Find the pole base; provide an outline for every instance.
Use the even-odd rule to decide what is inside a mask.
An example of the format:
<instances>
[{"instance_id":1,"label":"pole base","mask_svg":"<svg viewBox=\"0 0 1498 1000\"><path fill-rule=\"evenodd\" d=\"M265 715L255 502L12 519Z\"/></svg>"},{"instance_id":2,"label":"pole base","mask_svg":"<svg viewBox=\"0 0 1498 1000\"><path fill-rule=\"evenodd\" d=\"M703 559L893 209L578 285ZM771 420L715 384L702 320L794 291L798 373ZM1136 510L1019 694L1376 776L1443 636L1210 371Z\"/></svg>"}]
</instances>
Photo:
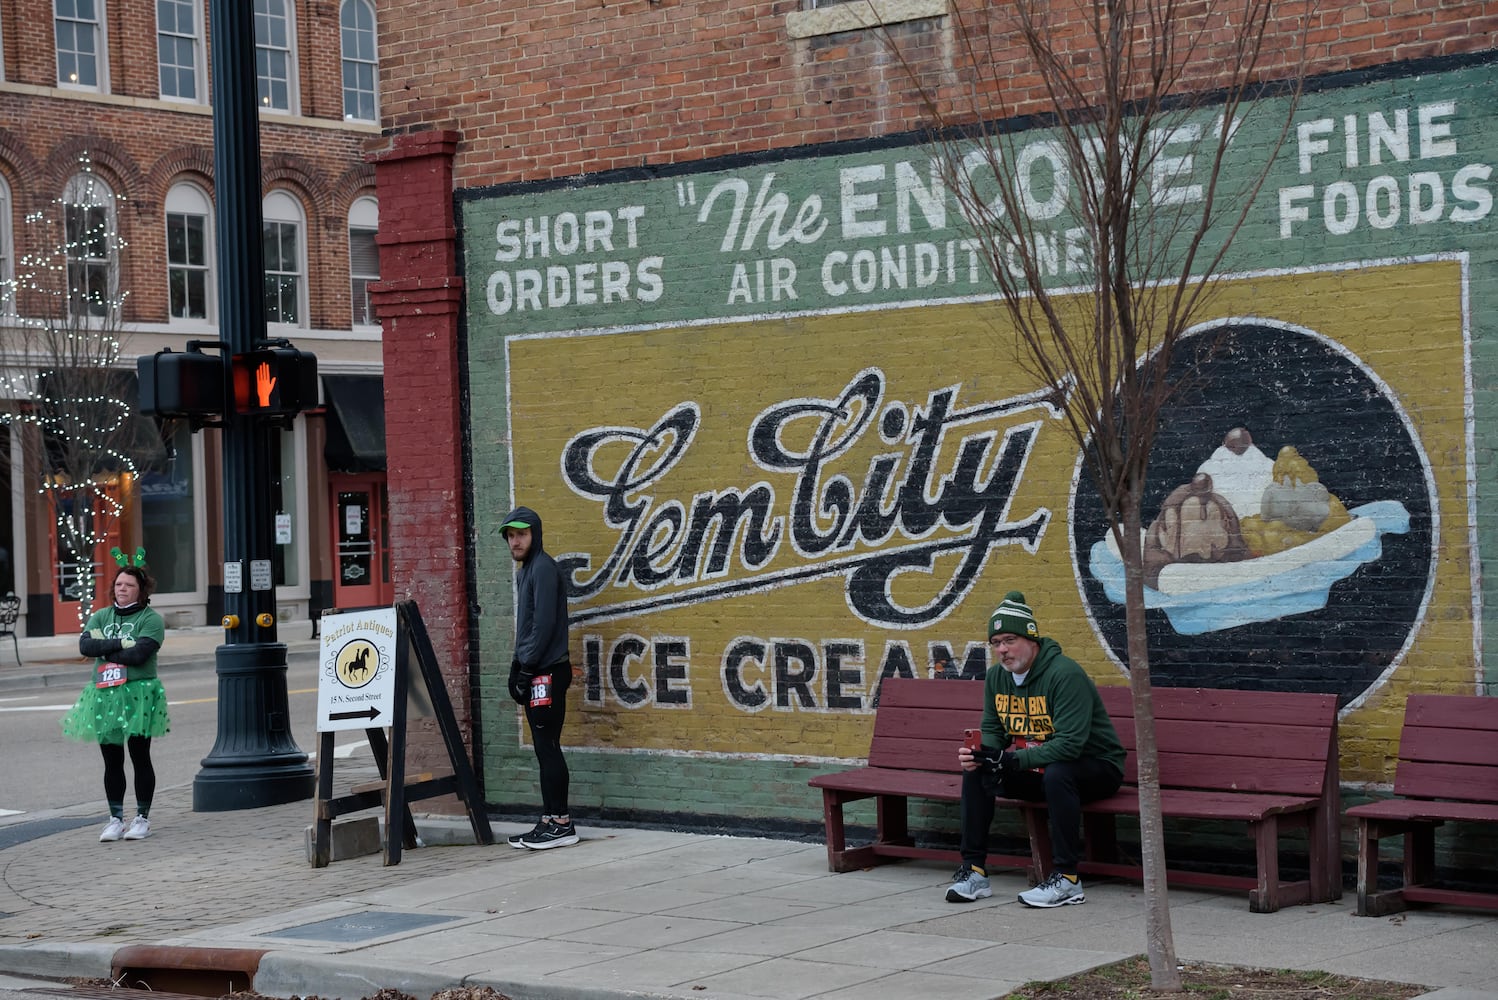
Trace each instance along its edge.
<instances>
[{"instance_id":1,"label":"pole base","mask_svg":"<svg viewBox=\"0 0 1498 1000\"><path fill-rule=\"evenodd\" d=\"M195 778L193 784L192 811L197 812L215 812L266 807L310 799L315 791L315 769L306 762L299 765L269 766L233 766L209 769L205 767Z\"/></svg>"},{"instance_id":2,"label":"pole base","mask_svg":"<svg viewBox=\"0 0 1498 1000\"><path fill-rule=\"evenodd\" d=\"M218 739L193 782L193 812L207 812L257 808L313 798L315 790L315 769L297 746L289 729L286 646L280 643L244 643L219 646L216 651L216 671L218 678Z\"/></svg>"}]
</instances>

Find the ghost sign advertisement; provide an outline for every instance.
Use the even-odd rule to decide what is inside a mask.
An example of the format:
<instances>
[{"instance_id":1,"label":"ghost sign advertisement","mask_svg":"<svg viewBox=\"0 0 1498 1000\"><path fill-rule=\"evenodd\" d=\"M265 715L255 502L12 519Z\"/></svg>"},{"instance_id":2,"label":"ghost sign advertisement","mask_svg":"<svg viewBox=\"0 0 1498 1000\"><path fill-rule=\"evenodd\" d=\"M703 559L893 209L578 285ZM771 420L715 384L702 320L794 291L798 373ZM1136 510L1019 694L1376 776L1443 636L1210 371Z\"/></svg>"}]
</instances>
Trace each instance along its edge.
<instances>
[{"instance_id":1,"label":"ghost sign advertisement","mask_svg":"<svg viewBox=\"0 0 1498 1000\"><path fill-rule=\"evenodd\" d=\"M882 679L892 676L980 677L988 664L982 624L1005 590L1024 590L1041 625L1104 684L1126 681L1122 562L1067 420L1073 386L1037 383L930 152L911 141L772 161L706 165L695 173L463 192L479 602L504 605L508 552L483 518L520 500L541 511L570 595L578 740L593 747L738 756L859 757ZM1308 95L1215 291L1170 364L1176 389L1161 417L1143 499L1146 617L1156 684L1334 692L1355 736L1360 708L1397 720L1403 690L1472 690L1481 640L1473 383L1474 316L1485 316L1490 258L1471 251L1491 241L1494 80L1486 66ZM1036 236L1046 282L1066 296L1090 252L1065 226ZM1037 181L1026 209L1046 219L1068 184L1040 132L1016 146ZM1149 197L1184 205L1201 196L1199 165L1182 155L1163 157ZM1232 169L1248 170L1265 143L1261 123L1235 131Z\"/></svg>"}]
</instances>

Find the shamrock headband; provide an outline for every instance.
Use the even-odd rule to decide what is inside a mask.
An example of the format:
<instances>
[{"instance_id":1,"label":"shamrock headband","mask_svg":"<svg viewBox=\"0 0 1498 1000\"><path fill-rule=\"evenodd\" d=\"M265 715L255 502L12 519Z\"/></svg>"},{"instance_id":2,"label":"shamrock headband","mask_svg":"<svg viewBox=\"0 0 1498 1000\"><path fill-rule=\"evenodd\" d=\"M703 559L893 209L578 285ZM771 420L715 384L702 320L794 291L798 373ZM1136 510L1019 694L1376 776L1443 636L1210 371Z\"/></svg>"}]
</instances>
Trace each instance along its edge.
<instances>
[{"instance_id":1,"label":"shamrock headband","mask_svg":"<svg viewBox=\"0 0 1498 1000\"><path fill-rule=\"evenodd\" d=\"M110 550L118 566L123 567L132 566L132 560L117 546ZM138 547L133 558L133 566L138 568L146 565L146 555L143 547Z\"/></svg>"}]
</instances>

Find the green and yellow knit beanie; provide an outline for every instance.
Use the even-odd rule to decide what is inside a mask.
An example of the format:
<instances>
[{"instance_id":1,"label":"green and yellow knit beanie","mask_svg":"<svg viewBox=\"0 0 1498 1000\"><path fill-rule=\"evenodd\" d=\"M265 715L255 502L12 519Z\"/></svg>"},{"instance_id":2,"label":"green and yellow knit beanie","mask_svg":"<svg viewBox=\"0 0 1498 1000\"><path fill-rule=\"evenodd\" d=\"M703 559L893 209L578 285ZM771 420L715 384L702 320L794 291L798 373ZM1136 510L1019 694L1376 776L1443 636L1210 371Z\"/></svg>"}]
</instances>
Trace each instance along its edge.
<instances>
[{"instance_id":1,"label":"green and yellow knit beanie","mask_svg":"<svg viewBox=\"0 0 1498 1000\"><path fill-rule=\"evenodd\" d=\"M988 638L1004 633L1011 633L1037 641L1041 636L1035 617L1023 594L1018 591L1009 591L1004 600L990 616L988 627Z\"/></svg>"}]
</instances>

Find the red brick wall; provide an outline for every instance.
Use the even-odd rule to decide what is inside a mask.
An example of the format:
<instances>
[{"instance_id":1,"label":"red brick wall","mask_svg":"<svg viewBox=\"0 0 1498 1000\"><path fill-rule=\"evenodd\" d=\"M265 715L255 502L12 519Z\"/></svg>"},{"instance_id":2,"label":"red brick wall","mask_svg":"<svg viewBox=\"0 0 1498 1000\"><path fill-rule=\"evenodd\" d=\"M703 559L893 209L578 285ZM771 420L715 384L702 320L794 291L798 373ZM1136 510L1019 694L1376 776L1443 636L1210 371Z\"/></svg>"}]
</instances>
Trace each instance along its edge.
<instances>
[{"instance_id":1,"label":"red brick wall","mask_svg":"<svg viewBox=\"0 0 1498 1000\"><path fill-rule=\"evenodd\" d=\"M456 275L454 231L450 218L452 156L457 137L454 133L435 131L398 137L387 150L375 156L381 206L380 243L382 280L371 291L384 331L387 469L391 490L389 521L397 599L416 599L448 683L448 690L461 730L468 734L471 710L467 680L468 599L463 501L462 428L459 401L458 316L463 282ZM440 744L424 740L413 744L439 764Z\"/></svg>"},{"instance_id":2,"label":"red brick wall","mask_svg":"<svg viewBox=\"0 0 1498 1000\"><path fill-rule=\"evenodd\" d=\"M212 122L209 116L158 104L155 0L110 0L106 7L110 95L151 101L143 105L10 94L0 95L0 170L13 192L16 255L40 249L32 229L23 223L26 211L49 209L86 149L97 171L126 200L118 222L129 249L122 256L122 286L131 289L126 318L141 322L164 322L168 315L163 210L167 192L174 183L193 180L212 194ZM347 236L347 212L355 197L374 194L374 169L363 160L369 132L283 123L267 116L260 127L264 187L283 186L300 197L305 211L311 327L346 330L351 323ZM297 3L297 46L302 116L342 121L342 98L337 3ZM56 85L51 0L7 0L0 8L5 81L47 87Z\"/></svg>"},{"instance_id":3,"label":"red brick wall","mask_svg":"<svg viewBox=\"0 0 1498 1000\"><path fill-rule=\"evenodd\" d=\"M430 5L416 0L391 0L379 6L384 124L400 131L454 126L463 132L455 170L459 187L563 176L622 167L638 167L917 129L930 118L899 60L892 58L881 31L867 30L798 41L787 37L784 15L801 7L800 0L626 0L618 3L542 0L521 4L462 4L433 18ZM1434 4L1424 0L1325 2L1310 32L1314 74L1361 68L1395 60L1487 49L1498 25L1498 1ZM952 65L963 79L961 46L950 16L893 26L889 34L913 65L926 73ZM1002 81L1006 115L1037 111L1039 93L999 20L991 57L985 50L983 81ZM1265 75L1285 76L1288 44L1275 43ZM1202 66L1219 65L1225 51L1222 42L1203 54ZM1006 6L960 0L958 7L980 6L1001 18Z\"/></svg>"}]
</instances>

